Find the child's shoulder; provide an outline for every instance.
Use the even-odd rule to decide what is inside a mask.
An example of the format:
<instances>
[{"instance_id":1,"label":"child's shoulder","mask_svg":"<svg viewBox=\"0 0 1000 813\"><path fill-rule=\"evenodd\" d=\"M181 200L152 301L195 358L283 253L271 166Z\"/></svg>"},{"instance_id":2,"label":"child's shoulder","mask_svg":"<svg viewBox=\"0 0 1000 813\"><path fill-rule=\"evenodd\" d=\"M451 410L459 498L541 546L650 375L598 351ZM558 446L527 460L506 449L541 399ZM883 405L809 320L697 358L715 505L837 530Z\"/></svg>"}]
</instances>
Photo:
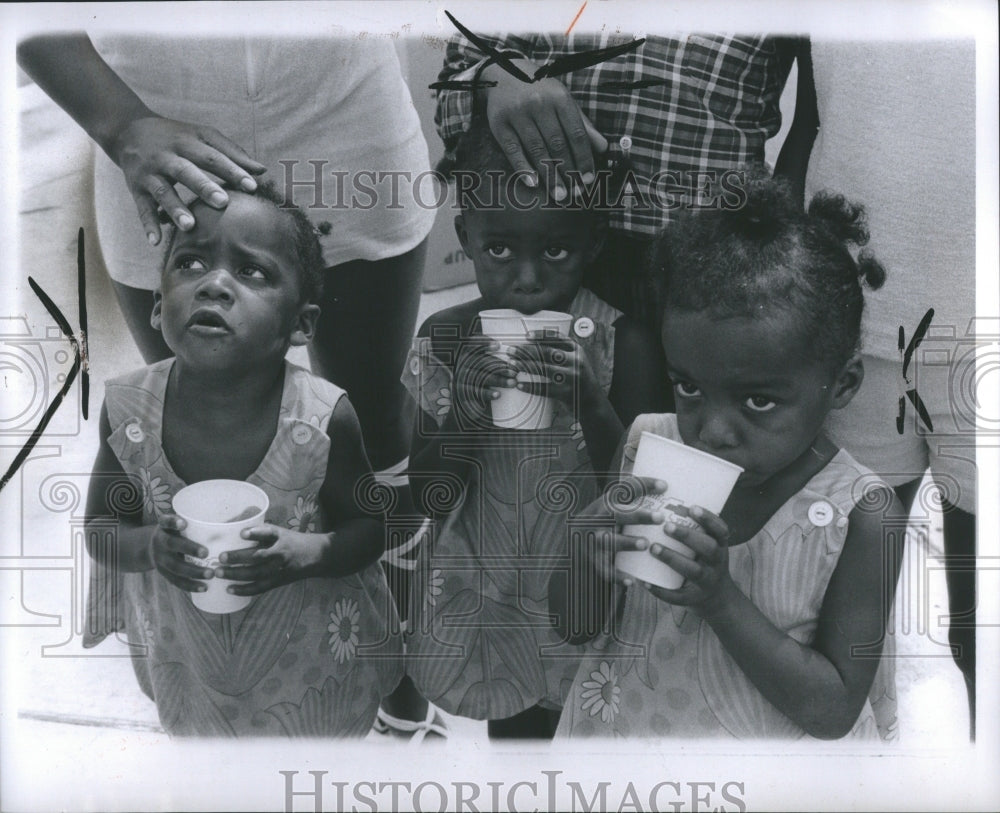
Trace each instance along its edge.
<instances>
[{"instance_id":1,"label":"child's shoulder","mask_svg":"<svg viewBox=\"0 0 1000 813\"><path fill-rule=\"evenodd\" d=\"M329 415L340 400L347 395L344 389L296 364L286 361L286 378L282 409L290 413L291 417L298 416L315 423L321 413Z\"/></svg>"},{"instance_id":2,"label":"child's shoulder","mask_svg":"<svg viewBox=\"0 0 1000 813\"><path fill-rule=\"evenodd\" d=\"M137 369L109 378L105 383L106 389L120 387L140 387L144 384L168 376L174 361L172 357Z\"/></svg>"},{"instance_id":3,"label":"child's shoulder","mask_svg":"<svg viewBox=\"0 0 1000 813\"><path fill-rule=\"evenodd\" d=\"M418 337L431 337L436 330L457 329L460 335L468 335L475 320L479 313L483 308L483 303L481 297L446 308L431 314L423 323L417 333Z\"/></svg>"}]
</instances>

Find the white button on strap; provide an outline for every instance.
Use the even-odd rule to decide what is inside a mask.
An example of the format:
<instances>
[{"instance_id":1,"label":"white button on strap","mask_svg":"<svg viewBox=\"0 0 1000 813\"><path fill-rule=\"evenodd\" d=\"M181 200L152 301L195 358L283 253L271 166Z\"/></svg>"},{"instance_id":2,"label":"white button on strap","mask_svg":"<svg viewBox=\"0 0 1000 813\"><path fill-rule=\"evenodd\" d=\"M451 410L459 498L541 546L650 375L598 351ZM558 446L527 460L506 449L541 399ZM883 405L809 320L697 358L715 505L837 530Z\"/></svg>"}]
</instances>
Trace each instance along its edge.
<instances>
[{"instance_id":1,"label":"white button on strap","mask_svg":"<svg viewBox=\"0 0 1000 813\"><path fill-rule=\"evenodd\" d=\"M145 434L138 422L135 422L128 424L125 430L126 437L131 441L135 443L140 443L145 439Z\"/></svg>"},{"instance_id":2,"label":"white button on strap","mask_svg":"<svg viewBox=\"0 0 1000 813\"><path fill-rule=\"evenodd\" d=\"M298 424L292 428L291 436L293 441L296 445L303 445L309 442L312 436L312 430L307 426L302 424Z\"/></svg>"},{"instance_id":3,"label":"white button on strap","mask_svg":"<svg viewBox=\"0 0 1000 813\"><path fill-rule=\"evenodd\" d=\"M848 525L849 520L847 516L842 515L838 519L836 523L838 528L843 528Z\"/></svg>"},{"instance_id":4,"label":"white button on strap","mask_svg":"<svg viewBox=\"0 0 1000 813\"><path fill-rule=\"evenodd\" d=\"M573 329L575 334L580 338L587 338L595 333L595 326L593 320L587 317L579 317L574 323Z\"/></svg>"},{"instance_id":5,"label":"white button on strap","mask_svg":"<svg viewBox=\"0 0 1000 813\"><path fill-rule=\"evenodd\" d=\"M807 514L809 521L814 525L818 527L824 527L828 525L832 522L834 515L834 510L830 503L821 500L813 503L809 508Z\"/></svg>"},{"instance_id":6,"label":"white button on strap","mask_svg":"<svg viewBox=\"0 0 1000 813\"><path fill-rule=\"evenodd\" d=\"M409 364L410 370L413 375L419 375L421 365L420 358L415 355L411 357Z\"/></svg>"}]
</instances>

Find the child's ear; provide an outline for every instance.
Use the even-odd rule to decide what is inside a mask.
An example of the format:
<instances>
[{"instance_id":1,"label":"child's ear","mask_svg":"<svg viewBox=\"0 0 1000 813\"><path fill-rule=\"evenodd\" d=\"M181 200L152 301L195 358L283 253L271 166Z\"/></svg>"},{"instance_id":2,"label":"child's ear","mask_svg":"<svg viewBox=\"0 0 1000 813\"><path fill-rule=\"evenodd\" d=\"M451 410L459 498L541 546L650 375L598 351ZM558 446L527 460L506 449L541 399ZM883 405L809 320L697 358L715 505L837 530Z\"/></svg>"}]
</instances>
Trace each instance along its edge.
<instances>
[{"instance_id":1,"label":"child's ear","mask_svg":"<svg viewBox=\"0 0 1000 813\"><path fill-rule=\"evenodd\" d=\"M461 245L467 256L470 256L467 246L468 240L468 235L463 214L458 214L455 218L454 223L455 231Z\"/></svg>"},{"instance_id":2,"label":"child's ear","mask_svg":"<svg viewBox=\"0 0 1000 813\"><path fill-rule=\"evenodd\" d=\"M833 400L830 408L839 409L848 405L861 387L864 377L864 367L860 353L855 353L845 364L838 375L833 386Z\"/></svg>"},{"instance_id":3,"label":"child's ear","mask_svg":"<svg viewBox=\"0 0 1000 813\"><path fill-rule=\"evenodd\" d=\"M162 323L162 294L159 288L153 291L154 302L153 307L150 317L150 325L156 330L160 331Z\"/></svg>"},{"instance_id":4,"label":"child's ear","mask_svg":"<svg viewBox=\"0 0 1000 813\"><path fill-rule=\"evenodd\" d=\"M317 304L307 302L301 306L296 317L296 321L290 336L290 346L302 346L308 344L314 336L317 322L320 312L320 308Z\"/></svg>"}]
</instances>

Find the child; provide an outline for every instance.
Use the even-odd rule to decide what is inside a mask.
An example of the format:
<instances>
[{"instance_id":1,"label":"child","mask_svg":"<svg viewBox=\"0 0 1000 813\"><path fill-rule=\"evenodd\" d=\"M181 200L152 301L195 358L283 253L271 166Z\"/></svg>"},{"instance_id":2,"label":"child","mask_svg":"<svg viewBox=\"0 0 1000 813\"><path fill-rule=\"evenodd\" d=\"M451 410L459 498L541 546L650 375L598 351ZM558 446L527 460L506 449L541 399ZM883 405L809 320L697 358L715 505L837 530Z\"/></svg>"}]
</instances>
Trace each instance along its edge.
<instances>
[{"instance_id":1,"label":"child","mask_svg":"<svg viewBox=\"0 0 1000 813\"><path fill-rule=\"evenodd\" d=\"M624 422L667 397L666 387L658 386L657 348L651 336L580 285L582 273L600 250L604 228L599 214L580 207L545 204L532 189L522 185L486 125L478 120L463 139L456 166L462 211L454 221L460 242L474 264L481 297L434 314L420 328L403 377L420 407L412 441L410 478L416 502L438 521L420 555L414 584L406 669L424 696L451 713L489 721L490 737L551 738L563 696L579 660L580 648L563 645L549 624L546 605L547 583L555 559L566 556L567 522L574 504L583 507L597 492L597 473L606 472ZM481 334L479 311L508 307L529 314L548 309L571 314L574 320L570 338L534 334L532 343L512 350L510 363L496 358L497 344ZM517 387L557 400L550 430L497 429L492 423L489 404L504 387ZM532 370L548 384L515 384L516 371ZM482 181L472 193L462 184L469 179Z\"/></svg>"},{"instance_id":2,"label":"child","mask_svg":"<svg viewBox=\"0 0 1000 813\"><path fill-rule=\"evenodd\" d=\"M687 578L679 589L669 590L624 580L624 592L586 591L587 583L609 589L613 549L645 549L645 541L618 535L602 544L578 574L570 597L591 615L590 631L598 627L600 607L615 607L612 635L598 639L577 675L560 723L559 735L779 738L891 737L895 731L895 698L889 657L873 688L887 613L898 576L901 533L883 537L882 514L895 506L892 492L822 434L824 419L850 401L864 378L858 352L863 283L879 288L885 273L871 257L854 261L846 245L867 242L862 210L838 197L817 196L806 215L779 181L749 182L745 206L684 217L661 243L656 263L665 283L663 341L677 414L641 415L630 428L621 453L621 471L630 472L642 430L682 442L741 466L744 470L720 516L693 507L694 529L665 522L664 529L695 551L693 560L653 544L649 552ZM611 512L618 523L663 523L666 517L628 505ZM595 505L591 512L607 522L610 512ZM647 492L664 488L645 482Z\"/></svg>"},{"instance_id":3,"label":"child","mask_svg":"<svg viewBox=\"0 0 1000 813\"><path fill-rule=\"evenodd\" d=\"M162 724L169 734L223 736L364 736L372 726L381 696L394 688L402 670L398 624L378 561L384 547L383 522L359 509L354 496L372 478L355 413L341 389L284 360L289 347L307 344L315 329L323 267L317 237L305 216L263 184L255 196L231 190L229 207L221 211L199 203L196 228L172 235L151 320L176 356L108 382L100 422L101 443L88 497L88 549L94 559L87 646L124 627L134 651L133 664L141 687L156 703ZM266 523L243 532L248 548L224 555L215 571L186 561L185 556L205 557L208 551L183 536L185 522L172 513L171 498L186 484L216 478L246 480L264 489L270 500ZM247 608L227 615L206 614L195 607L187 593L206 590L204 581L213 577L245 581L227 588L231 594L257 597ZM122 500L122 479L127 476L142 486L141 497ZM100 540L110 510L117 520L110 545Z\"/></svg>"}]
</instances>

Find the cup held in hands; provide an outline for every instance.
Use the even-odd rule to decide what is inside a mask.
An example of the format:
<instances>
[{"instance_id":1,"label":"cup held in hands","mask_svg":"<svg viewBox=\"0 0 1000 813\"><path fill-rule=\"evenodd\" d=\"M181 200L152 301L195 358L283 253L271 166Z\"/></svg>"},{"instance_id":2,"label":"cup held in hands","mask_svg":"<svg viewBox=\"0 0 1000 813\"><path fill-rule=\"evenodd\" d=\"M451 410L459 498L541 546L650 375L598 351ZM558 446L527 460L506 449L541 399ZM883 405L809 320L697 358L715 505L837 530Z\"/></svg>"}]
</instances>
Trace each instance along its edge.
<instances>
[{"instance_id":1,"label":"cup held in hands","mask_svg":"<svg viewBox=\"0 0 1000 813\"><path fill-rule=\"evenodd\" d=\"M257 486L242 481L219 479L197 482L182 489L173 497L173 510L188 524L182 534L208 549L209 555L205 560L186 555L187 560L204 567L213 568L220 566L219 558L222 553L252 547L253 543L241 537L241 531L263 523L269 504L267 494ZM207 589L203 592L192 592L191 598L196 607L205 612L220 614L230 613L248 606L254 597L231 595L225 588L242 582L213 578L205 582Z\"/></svg>"},{"instance_id":2,"label":"cup held in hands","mask_svg":"<svg viewBox=\"0 0 1000 813\"><path fill-rule=\"evenodd\" d=\"M479 315L483 334L497 340L500 346L497 356L506 361L510 361L509 348L529 344L528 333L534 331L551 331L568 338L573 319L572 315L553 311L541 311L530 315L511 309L492 309L482 311ZM491 402L493 422L496 427L523 430L549 429L552 425L554 401L550 398L512 388L500 390L500 396ZM518 383L548 383L544 377L525 372L517 372Z\"/></svg>"},{"instance_id":3,"label":"cup held in hands","mask_svg":"<svg viewBox=\"0 0 1000 813\"><path fill-rule=\"evenodd\" d=\"M668 483L666 493L643 497L642 507L663 513L675 525L692 527L698 524L689 516L688 508L694 504L718 515L743 469L732 463L644 430L641 436L632 473L639 477L652 477ZM618 570L641 581L669 589L676 589L682 586L685 577L647 551L622 551L616 555L615 565ZM622 531L625 535L640 537L691 558L693 554L688 547L666 534L662 525L638 524L625 526Z\"/></svg>"}]
</instances>

